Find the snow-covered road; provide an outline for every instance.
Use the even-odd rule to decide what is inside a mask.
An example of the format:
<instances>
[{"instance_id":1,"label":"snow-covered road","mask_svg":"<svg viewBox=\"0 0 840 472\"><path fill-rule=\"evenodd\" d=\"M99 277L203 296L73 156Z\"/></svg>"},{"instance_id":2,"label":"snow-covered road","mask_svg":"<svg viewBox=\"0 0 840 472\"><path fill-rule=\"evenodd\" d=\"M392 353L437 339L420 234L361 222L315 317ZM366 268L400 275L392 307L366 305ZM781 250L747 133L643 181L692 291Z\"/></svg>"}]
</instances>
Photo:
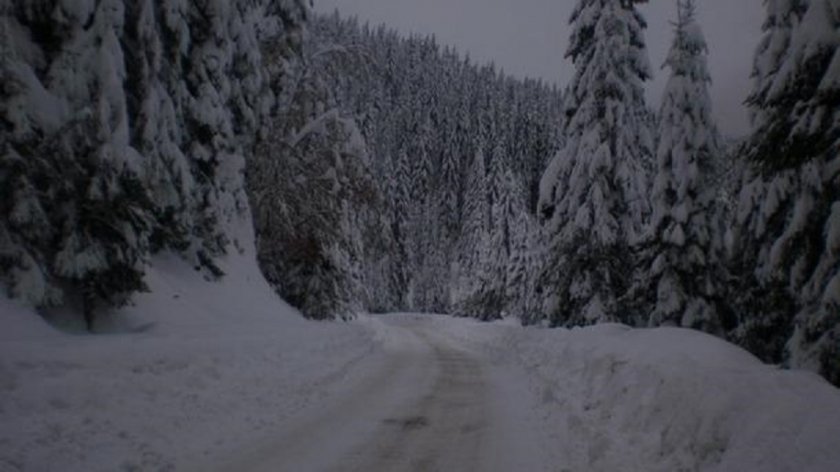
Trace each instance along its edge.
<instances>
[{"instance_id":1,"label":"snow-covered road","mask_svg":"<svg viewBox=\"0 0 840 472\"><path fill-rule=\"evenodd\" d=\"M512 382L511 367L467 348L439 329L434 316L390 315L369 320L380 336L384 348L373 358L325 404L305 411L264 442L244 451L219 468L225 471L449 471L480 470L484 471L541 470L551 462L540 456L547 448L539 447L539 439L529 432L536 420L522 398L523 382Z\"/></svg>"},{"instance_id":2,"label":"snow-covered road","mask_svg":"<svg viewBox=\"0 0 840 472\"><path fill-rule=\"evenodd\" d=\"M840 460L840 392L815 374L767 366L734 345L698 332L669 328L634 330L617 324L573 329L521 328L514 319L493 323L431 315L363 316L351 323L317 323L304 320L257 283L256 270L211 286L175 261L151 277L153 291L123 313L127 322L153 324L147 329L94 337L68 335L51 329L37 315L0 297L0 313L7 329L0 331L0 471L289 471L296 472L441 470L589 472L694 470L708 472L755 470L772 472L835 471Z\"/></svg>"},{"instance_id":3,"label":"snow-covered road","mask_svg":"<svg viewBox=\"0 0 840 472\"><path fill-rule=\"evenodd\" d=\"M840 396L835 389L810 373L781 371L761 364L739 348L701 333L677 329L635 330L613 324L577 330L523 329L509 322L487 324L435 315L388 315L362 318L358 323L371 333L377 348L347 371L343 379L326 386L330 393L248 447L218 456L199 470L241 471L526 471L702 470L833 471L840 456L832 442L840 432ZM795 442L800 449L791 454L784 446Z\"/></svg>"}]
</instances>

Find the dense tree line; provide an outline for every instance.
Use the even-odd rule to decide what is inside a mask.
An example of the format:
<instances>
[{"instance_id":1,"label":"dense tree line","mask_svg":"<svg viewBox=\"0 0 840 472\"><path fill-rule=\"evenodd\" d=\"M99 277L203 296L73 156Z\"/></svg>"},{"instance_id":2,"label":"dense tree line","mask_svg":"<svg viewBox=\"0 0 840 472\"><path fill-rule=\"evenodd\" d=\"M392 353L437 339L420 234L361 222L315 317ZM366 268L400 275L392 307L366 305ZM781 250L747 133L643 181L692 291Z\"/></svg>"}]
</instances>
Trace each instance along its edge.
<instances>
[{"instance_id":1,"label":"dense tree line","mask_svg":"<svg viewBox=\"0 0 840 472\"><path fill-rule=\"evenodd\" d=\"M490 65L478 66L428 37L404 38L384 27L374 29L334 16L312 18L304 46L303 61L291 75L289 115L279 118L274 140L258 154L249 187L255 199L261 265L281 294L313 318L349 316L360 310L383 311L406 310L465 314L493 318L524 304L513 272L515 259L523 269L531 248L524 240L530 237L538 183L545 161L559 141L561 93L535 80L519 81L503 75Z\"/></svg>"},{"instance_id":2,"label":"dense tree line","mask_svg":"<svg viewBox=\"0 0 840 472\"><path fill-rule=\"evenodd\" d=\"M819 371L834 383L840 383L840 282L838 252L840 164L838 160L840 63L840 8L832 1L767 2L766 35L757 52L754 71L755 89L747 101L753 113L754 130L744 143L729 153L721 141L711 116L705 41L694 16L694 2L680 0L673 44L665 64L671 73L653 131L641 94L641 82L649 76L642 32L645 23L631 1L580 0L572 17L573 32L568 55L576 66L576 75L568 89L569 119L565 128L566 145L555 157L543 178L540 206L547 233L547 263L536 285L543 309L530 313L525 322L547 321L556 327L614 321L640 326L672 325L699 329L736 341L766 361Z\"/></svg>"},{"instance_id":3,"label":"dense tree line","mask_svg":"<svg viewBox=\"0 0 840 472\"><path fill-rule=\"evenodd\" d=\"M143 278L150 256L158 251L176 251L212 278L223 274L216 260L237 245L237 227L250 221L241 172L277 108L277 91L271 87L283 73L281 63L267 70L263 46L268 42L283 45L270 51L278 63L291 60L307 10L303 0L98 1L6 0L0 2L2 18L2 82L0 118L0 278L12 295L41 307L62 303L78 304L92 330L98 308L122 304L135 292L145 289Z\"/></svg>"},{"instance_id":4,"label":"dense tree line","mask_svg":"<svg viewBox=\"0 0 840 472\"><path fill-rule=\"evenodd\" d=\"M534 213L538 183L547 159L560 142L558 123L562 121L562 98L560 92L538 81L512 79L489 65L477 66L451 49L439 46L432 37L402 37L384 27L372 28L334 16L316 18L310 28L321 51L342 50L323 63L340 107L357 120L369 146L376 180L387 183L383 188L392 239L389 297L392 305L379 308L453 313L495 318L523 303L511 298L510 282L506 280L509 266L535 222L527 216Z\"/></svg>"}]
</instances>

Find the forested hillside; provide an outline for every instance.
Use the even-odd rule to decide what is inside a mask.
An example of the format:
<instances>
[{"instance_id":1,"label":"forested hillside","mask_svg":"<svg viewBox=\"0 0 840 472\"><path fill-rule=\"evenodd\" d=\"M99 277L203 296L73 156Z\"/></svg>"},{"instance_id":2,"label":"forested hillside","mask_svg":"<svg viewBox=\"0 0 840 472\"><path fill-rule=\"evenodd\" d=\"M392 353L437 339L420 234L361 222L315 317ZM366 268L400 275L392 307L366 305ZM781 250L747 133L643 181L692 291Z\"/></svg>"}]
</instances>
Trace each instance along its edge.
<instances>
[{"instance_id":1,"label":"forested hillside","mask_svg":"<svg viewBox=\"0 0 840 472\"><path fill-rule=\"evenodd\" d=\"M315 17L309 25L303 61L293 75L288 115L279 120L272 143L259 152L248 183L253 196L262 268L284 297L297 303L308 316L319 318L346 317L359 310L386 311L398 310L464 314L491 319L506 313L521 313L527 300L524 272L531 268L537 228L534 211L539 179L547 159L560 142L561 94L538 81L510 79L490 65L478 66L428 37L403 38L384 27L373 29L335 16Z\"/></svg>"}]
</instances>

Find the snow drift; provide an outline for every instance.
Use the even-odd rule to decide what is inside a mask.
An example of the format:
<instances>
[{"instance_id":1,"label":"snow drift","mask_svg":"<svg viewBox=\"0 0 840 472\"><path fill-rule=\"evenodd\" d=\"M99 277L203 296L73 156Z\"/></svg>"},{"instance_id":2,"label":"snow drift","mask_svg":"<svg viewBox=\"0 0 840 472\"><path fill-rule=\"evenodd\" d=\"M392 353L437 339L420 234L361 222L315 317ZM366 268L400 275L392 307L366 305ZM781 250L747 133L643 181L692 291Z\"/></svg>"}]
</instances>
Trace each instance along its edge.
<instances>
[{"instance_id":1,"label":"snow drift","mask_svg":"<svg viewBox=\"0 0 840 472\"><path fill-rule=\"evenodd\" d=\"M157 257L146 278L152 293L138 295L133 306L108 314L111 327L124 333L98 336L78 336L57 331L29 309L0 296L0 315L4 328L0 336L0 470L62 470L69 471L178 470L219 448L230 448L264 434L283 419L329 394L322 386L337 381L352 364L359 361L373 345L370 336L358 325L336 325L311 323L279 299L261 276L251 253L224 259L226 278L212 284L175 256Z\"/></svg>"},{"instance_id":2,"label":"snow drift","mask_svg":"<svg viewBox=\"0 0 840 472\"><path fill-rule=\"evenodd\" d=\"M525 368L532 398L511 401L531 401L542 418L541 433L551 438L557 462L547 470L600 471L631 470L658 471L696 470L709 471L833 471L840 462L840 391L812 372L784 370L765 364L737 346L696 331L675 328L637 329L611 324L572 329L521 328L508 324L481 325L470 321L438 319L442 329L448 329L465 343Z\"/></svg>"}]
</instances>

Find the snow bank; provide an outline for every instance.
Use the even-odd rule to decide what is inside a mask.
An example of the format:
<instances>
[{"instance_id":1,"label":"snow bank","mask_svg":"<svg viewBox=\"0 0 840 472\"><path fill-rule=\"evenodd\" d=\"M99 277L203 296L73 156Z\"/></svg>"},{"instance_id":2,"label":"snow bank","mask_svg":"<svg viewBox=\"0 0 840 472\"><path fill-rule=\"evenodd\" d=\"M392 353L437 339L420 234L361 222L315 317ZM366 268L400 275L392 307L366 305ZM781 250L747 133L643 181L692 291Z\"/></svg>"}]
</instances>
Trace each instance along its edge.
<instances>
[{"instance_id":1,"label":"snow bank","mask_svg":"<svg viewBox=\"0 0 840 472\"><path fill-rule=\"evenodd\" d=\"M691 330L668 328L634 330L617 324L570 330L515 327L510 321L484 325L473 321L440 319L436 322L464 345L483 350L499 362L505 359L526 369L533 406L543 420L541 428L557 449L551 470L592 471L638 470L653 471L699 470L704 471L835 471L840 463L840 391L815 374L804 371L785 371L762 363L744 350L717 338Z\"/></svg>"},{"instance_id":2,"label":"snow bank","mask_svg":"<svg viewBox=\"0 0 840 472\"><path fill-rule=\"evenodd\" d=\"M320 324L306 321L273 294L260 274L250 255L228 258L224 268L228 275L220 283L209 283L178 258L158 257L146 278L152 293L137 296L135 305L108 316L110 327L124 334L81 336L57 332L31 311L7 299L0 297L0 470L59 470L71 471L170 470L192 464L216 450L235 447L261 435L288 416L327 395L325 386L337 381L350 366L365 357L374 344L368 329L359 324Z\"/></svg>"},{"instance_id":3,"label":"snow bank","mask_svg":"<svg viewBox=\"0 0 840 472\"><path fill-rule=\"evenodd\" d=\"M529 329L508 333L505 346L532 374L533 386L546 413L547 432L570 460L570 470L698 470L715 471L756 470L767 471L835 470L840 461L840 392L815 374L798 371L784 371L764 364L736 346L698 332L680 329L633 330L616 324L568 331Z\"/></svg>"},{"instance_id":4,"label":"snow bank","mask_svg":"<svg viewBox=\"0 0 840 472\"><path fill-rule=\"evenodd\" d=\"M0 291L0 322L4 328L0 332L0 347L10 342L19 341L33 342L39 340L58 340L61 335L27 307L15 300L8 299L3 291ZM0 358L0 363L4 359Z\"/></svg>"}]
</instances>

